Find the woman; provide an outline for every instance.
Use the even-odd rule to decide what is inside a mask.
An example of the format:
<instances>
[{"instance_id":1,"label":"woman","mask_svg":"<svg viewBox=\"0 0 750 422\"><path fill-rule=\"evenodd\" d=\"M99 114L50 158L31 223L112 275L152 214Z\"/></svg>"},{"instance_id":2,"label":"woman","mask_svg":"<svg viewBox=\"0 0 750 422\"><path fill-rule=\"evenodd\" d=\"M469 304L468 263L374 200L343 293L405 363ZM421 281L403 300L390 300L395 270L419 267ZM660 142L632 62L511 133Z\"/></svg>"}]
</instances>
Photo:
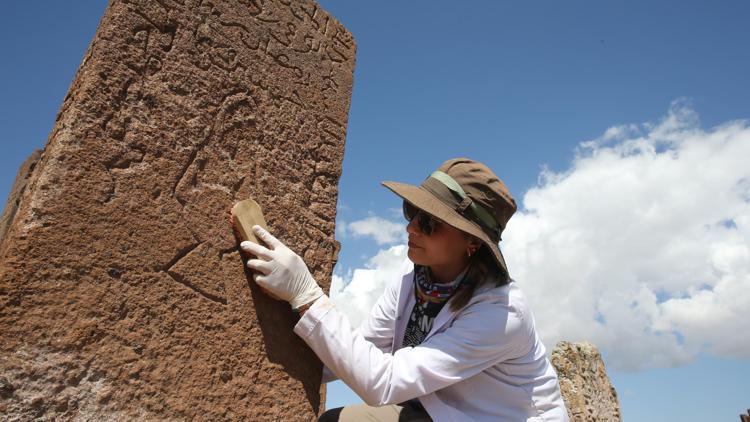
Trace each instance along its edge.
<instances>
[{"instance_id":1,"label":"woman","mask_svg":"<svg viewBox=\"0 0 750 422\"><path fill-rule=\"evenodd\" d=\"M330 410L321 415L320 421L401 420L465 421L471 420L526 421L566 421L567 414L560 392L556 374L535 331L533 317L523 294L509 276L505 261L498 247L500 235L517 206L503 183L486 165L464 158L448 160L419 186L390 182L383 183L404 200L404 213L408 221L408 257L400 276L389 285L365 322L356 330L352 330L345 316L335 308L312 277L303 260L270 234L257 226L253 229L269 248L244 241L240 248L258 257L247 261L247 266L256 271L255 282L272 294L287 301L302 315L294 330L316 353L326 366L326 371L340 378L364 400L366 404Z\"/></svg>"}]
</instances>

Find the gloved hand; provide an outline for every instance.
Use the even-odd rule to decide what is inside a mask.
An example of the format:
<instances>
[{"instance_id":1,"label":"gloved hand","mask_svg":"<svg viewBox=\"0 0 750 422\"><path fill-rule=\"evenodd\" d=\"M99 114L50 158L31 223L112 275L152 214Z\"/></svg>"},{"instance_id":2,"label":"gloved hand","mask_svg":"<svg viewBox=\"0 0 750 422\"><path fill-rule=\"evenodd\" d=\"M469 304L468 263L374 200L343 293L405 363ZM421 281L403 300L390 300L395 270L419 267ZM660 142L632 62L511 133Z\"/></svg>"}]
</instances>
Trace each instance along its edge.
<instances>
[{"instance_id":1,"label":"gloved hand","mask_svg":"<svg viewBox=\"0 0 750 422\"><path fill-rule=\"evenodd\" d=\"M254 277L256 283L273 295L290 303L293 309L297 309L316 300L324 294L322 290L312 276L302 258L287 247L270 233L256 224L253 229L256 236L266 244L269 248L247 241L241 242L240 246L243 251L253 254L260 259L250 259L246 262L248 267L258 272Z\"/></svg>"}]
</instances>

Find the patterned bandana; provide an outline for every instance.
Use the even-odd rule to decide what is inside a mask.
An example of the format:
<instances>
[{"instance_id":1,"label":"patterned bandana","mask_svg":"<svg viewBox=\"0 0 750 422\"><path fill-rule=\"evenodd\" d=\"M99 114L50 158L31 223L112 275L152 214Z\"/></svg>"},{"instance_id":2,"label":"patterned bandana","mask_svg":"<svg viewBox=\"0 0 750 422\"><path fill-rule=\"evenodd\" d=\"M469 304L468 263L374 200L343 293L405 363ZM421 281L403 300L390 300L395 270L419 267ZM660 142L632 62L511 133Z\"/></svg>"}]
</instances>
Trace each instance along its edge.
<instances>
[{"instance_id":1,"label":"patterned bandana","mask_svg":"<svg viewBox=\"0 0 750 422\"><path fill-rule=\"evenodd\" d=\"M429 272L427 268L422 266L415 266L415 289L417 300L421 303L429 302L430 303L443 303L447 301L460 286L464 280L465 272L462 272L456 279L449 283L433 283L430 278Z\"/></svg>"},{"instance_id":2,"label":"patterned bandana","mask_svg":"<svg viewBox=\"0 0 750 422\"><path fill-rule=\"evenodd\" d=\"M466 269L455 280L449 283L433 283L430 279L428 268L423 266L415 265L414 276L414 285L416 302L409 319L402 344L405 348L409 346L413 347L422 343L424 339L431 329L435 318L440 311L453 294L460 289L465 279Z\"/></svg>"}]
</instances>

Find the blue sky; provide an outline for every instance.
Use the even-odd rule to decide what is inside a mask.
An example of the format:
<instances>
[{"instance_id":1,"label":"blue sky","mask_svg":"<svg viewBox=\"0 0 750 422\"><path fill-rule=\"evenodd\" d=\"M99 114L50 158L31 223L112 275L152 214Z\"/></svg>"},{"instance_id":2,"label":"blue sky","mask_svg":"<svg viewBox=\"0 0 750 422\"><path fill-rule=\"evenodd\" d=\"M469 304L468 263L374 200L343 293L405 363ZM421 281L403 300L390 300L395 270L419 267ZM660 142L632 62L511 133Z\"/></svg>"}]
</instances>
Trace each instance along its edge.
<instances>
[{"instance_id":1,"label":"blue sky","mask_svg":"<svg viewBox=\"0 0 750 422\"><path fill-rule=\"evenodd\" d=\"M544 342L562 339L589 340L600 346L620 400L625 420L731 420L750 405L745 385L750 374L749 318L750 262L749 166L744 163L750 140L746 119L750 119L750 33L747 29L750 3L744 1L470 2L361 2L328 0L319 2L354 34L358 50L343 172L339 187L338 237L343 246L336 272L337 292L369 300L377 291L360 287L381 282L370 272L387 267L402 252L397 199L379 184L382 179L418 183L445 159L463 155L486 162L507 184L522 207L502 243L512 272L531 299ZM5 65L0 68L0 126L3 130L0 193L5 198L18 166L31 151L44 145L57 111L104 10L104 1L35 1L6 3L0 16L0 42ZM330 406L357 401L340 383L329 388Z\"/></svg>"}]
</instances>

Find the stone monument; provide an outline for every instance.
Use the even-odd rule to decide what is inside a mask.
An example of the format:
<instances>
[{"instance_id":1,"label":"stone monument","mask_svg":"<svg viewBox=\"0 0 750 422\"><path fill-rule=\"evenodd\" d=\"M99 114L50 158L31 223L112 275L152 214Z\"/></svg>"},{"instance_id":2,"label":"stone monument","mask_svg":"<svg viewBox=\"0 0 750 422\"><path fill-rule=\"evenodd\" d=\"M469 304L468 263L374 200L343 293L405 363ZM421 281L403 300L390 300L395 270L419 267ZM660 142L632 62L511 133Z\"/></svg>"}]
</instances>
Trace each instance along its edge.
<instances>
[{"instance_id":1,"label":"stone monument","mask_svg":"<svg viewBox=\"0 0 750 422\"><path fill-rule=\"evenodd\" d=\"M252 196L262 207L271 231L304 258L317 280L327 289L339 247L334 238L334 225L356 46L348 30L311 0L111 0L62 106L41 157L18 174L27 181L11 197L0 247L0 413L12 420L44 419L125 420L241 419L252 420L313 420L322 409L321 362L291 330L296 319L287 304L270 299L250 280L227 220L232 203Z\"/></svg>"},{"instance_id":2,"label":"stone monument","mask_svg":"<svg viewBox=\"0 0 750 422\"><path fill-rule=\"evenodd\" d=\"M15 215L19 205L22 194L28 182L28 180L38 162L41 155L42 150L35 150L22 164L17 173L15 181L10 190L6 206L0 218L0 244L2 244L2 240L10 225Z\"/></svg>"},{"instance_id":3,"label":"stone monument","mask_svg":"<svg viewBox=\"0 0 750 422\"><path fill-rule=\"evenodd\" d=\"M552 353L551 360L557 371L561 390L571 422L620 422L621 418L619 403L616 391L610 381L600 354L596 346L587 342L573 343L562 341L557 344Z\"/></svg>"}]
</instances>

